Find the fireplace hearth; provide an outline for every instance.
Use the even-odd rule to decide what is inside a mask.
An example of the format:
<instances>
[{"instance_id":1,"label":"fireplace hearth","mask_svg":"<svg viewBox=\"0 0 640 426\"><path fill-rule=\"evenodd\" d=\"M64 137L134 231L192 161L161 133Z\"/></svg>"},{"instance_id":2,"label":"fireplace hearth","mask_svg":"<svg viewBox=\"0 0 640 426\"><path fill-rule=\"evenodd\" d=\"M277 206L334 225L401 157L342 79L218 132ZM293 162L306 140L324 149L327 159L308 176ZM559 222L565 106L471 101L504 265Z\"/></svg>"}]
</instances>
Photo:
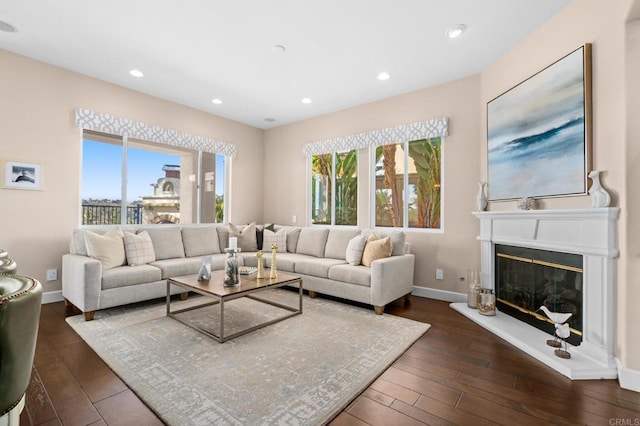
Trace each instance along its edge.
<instances>
[{"instance_id":1,"label":"fireplace hearth","mask_svg":"<svg viewBox=\"0 0 640 426\"><path fill-rule=\"evenodd\" d=\"M562 262L552 261L553 268L541 270L533 281L533 288L525 289L524 281L509 278L507 289L515 295L513 305L525 304L532 312L544 300L561 304L546 307L553 311L582 308L571 326L580 338L569 349L571 359L559 359L546 344L549 335L535 327L506 314L504 306L499 306L496 317L480 316L476 310L468 308L466 303L452 303L452 307L477 323L571 379L586 379L617 378L617 370L614 357L616 296L616 262L619 255L616 230L620 208L593 208L587 209L508 211L485 211L472 213L480 220L481 266L481 285L497 291L501 299L498 276L502 269L500 257L496 256L504 245L518 249L532 249L544 252L563 253L578 256L567 265L575 270L556 268ZM542 296L547 284L557 288ZM507 274L519 272L521 265L512 270L503 270ZM507 256L519 257L512 253ZM538 263L548 261L543 258Z\"/></svg>"}]
</instances>

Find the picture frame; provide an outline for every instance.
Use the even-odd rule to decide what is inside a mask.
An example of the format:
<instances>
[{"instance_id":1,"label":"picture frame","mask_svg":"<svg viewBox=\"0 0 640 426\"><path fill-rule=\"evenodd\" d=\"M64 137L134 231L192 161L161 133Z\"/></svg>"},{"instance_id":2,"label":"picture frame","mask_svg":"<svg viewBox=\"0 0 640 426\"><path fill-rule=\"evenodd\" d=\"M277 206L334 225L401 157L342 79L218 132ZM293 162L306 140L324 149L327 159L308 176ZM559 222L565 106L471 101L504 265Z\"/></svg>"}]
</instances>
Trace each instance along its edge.
<instances>
[{"instance_id":1,"label":"picture frame","mask_svg":"<svg viewBox=\"0 0 640 426\"><path fill-rule=\"evenodd\" d=\"M487 103L487 160L488 200L493 201L511 200L526 197L535 198L580 195L586 194L588 189L587 175L591 169L592 124L591 61L591 44L585 44Z\"/></svg>"},{"instance_id":2,"label":"picture frame","mask_svg":"<svg viewBox=\"0 0 640 426\"><path fill-rule=\"evenodd\" d=\"M42 190L42 172L41 167L39 164L8 160L3 160L3 178L2 187L6 189L40 190Z\"/></svg>"}]
</instances>

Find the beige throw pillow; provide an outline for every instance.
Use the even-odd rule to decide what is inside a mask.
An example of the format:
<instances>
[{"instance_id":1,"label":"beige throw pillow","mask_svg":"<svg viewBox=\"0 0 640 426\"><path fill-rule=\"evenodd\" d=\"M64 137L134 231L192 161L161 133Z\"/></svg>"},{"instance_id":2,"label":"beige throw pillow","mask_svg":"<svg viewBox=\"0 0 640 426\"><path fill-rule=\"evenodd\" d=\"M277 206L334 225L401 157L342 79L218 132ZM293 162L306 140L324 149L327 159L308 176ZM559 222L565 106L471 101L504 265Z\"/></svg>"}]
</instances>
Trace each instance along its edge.
<instances>
[{"instance_id":1,"label":"beige throw pillow","mask_svg":"<svg viewBox=\"0 0 640 426\"><path fill-rule=\"evenodd\" d=\"M257 243L256 230L256 226L255 222L253 222L243 228L240 228L230 223L229 223L228 227L229 231L229 237L237 237L237 247L241 249L244 252L254 252L258 250Z\"/></svg>"},{"instance_id":2,"label":"beige throw pillow","mask_svg":"<svg viewBox=\"0 0 640 426\"><path fill-rule=\"evenodd\" d=\"M272 248L272 244L277 244L277 253L287 253L287 234L285 229L280 229L279 231L275 232L265 228L263 232L263 251L267 252L271 252Z\"/></svg>"},{"instance_id":3,"label":"beige throw pillow","mask_svg":"<svg viewBox=\"0 0 640 426\"><path fill-rule=\"evenodd\" d=\"M153 244L150 236L147 231L143 231L137 235L129 232L124 232L123 238L127 262L130 266L134 266L146 264L156 260Z\"/></svg>"},{"instance_id":4,"label":"beige throw pillow","mask_svg":"<svg viewBox=\"0 0 640 426\"><path fill-rule=\"evenodd\" d=\"M365 266L370 267L373 261L391 256L393 248L392 246L390 237L381 238L375 233L369 236L363 252L362 263Z\"/></svg>"},{"instance_id":5,"label":"beige throw pillow","mask_svg":"<svg viewBox=\"0 0 640 426\"><path fill-rule=\"evenodd\" d=\"M88 256L99 260L102 264L103 269L108 269L126 264L126 259L122 231L118 228L114 228L106 233L105 235L101 235L88 231L85 232L85 240Z\"/></svg>"}]
</instances>

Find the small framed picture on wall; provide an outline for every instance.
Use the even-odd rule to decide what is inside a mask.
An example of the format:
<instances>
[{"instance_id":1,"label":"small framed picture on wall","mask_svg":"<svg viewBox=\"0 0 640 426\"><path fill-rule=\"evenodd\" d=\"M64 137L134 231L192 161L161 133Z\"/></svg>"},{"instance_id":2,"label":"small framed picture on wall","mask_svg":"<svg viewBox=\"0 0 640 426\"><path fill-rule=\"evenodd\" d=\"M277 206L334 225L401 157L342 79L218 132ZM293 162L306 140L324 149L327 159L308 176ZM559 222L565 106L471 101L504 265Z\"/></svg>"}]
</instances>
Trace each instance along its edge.
<instances>
[{"instance_id":1,"label":"small framed picture on wall","mask_svg":"<svg viewBox=\"0 0 640 426\"><path fill-rule=\"evenodd\" d=\"M14 161L10 160L5 160L3 163L4 179L2 183L2 187L8 189L42 190L42 185L41 166L38 164Z\"/></svg>"}]
</instances>

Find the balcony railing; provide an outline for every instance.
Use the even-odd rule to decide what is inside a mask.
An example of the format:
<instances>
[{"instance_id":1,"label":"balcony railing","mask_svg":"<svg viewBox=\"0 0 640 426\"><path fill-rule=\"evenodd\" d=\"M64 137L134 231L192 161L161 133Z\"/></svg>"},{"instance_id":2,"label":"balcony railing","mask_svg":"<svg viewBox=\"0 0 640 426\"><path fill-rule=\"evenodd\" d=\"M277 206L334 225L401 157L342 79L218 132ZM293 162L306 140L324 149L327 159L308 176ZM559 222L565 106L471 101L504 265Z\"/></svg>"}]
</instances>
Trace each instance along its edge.
<instances>
[{"instance_id":1,"label":"balcony railing","mask_svg":"<svg viewBox=\"0 0 640 426\"><path fill-rule=\"evenodd\" d=\"M87 204L82 204L82 225L104 225L121 224L121 206L115 205ZM142 206L127 206L127 220L126 224L142 224Z\"/></svg>"}]
</instances>

